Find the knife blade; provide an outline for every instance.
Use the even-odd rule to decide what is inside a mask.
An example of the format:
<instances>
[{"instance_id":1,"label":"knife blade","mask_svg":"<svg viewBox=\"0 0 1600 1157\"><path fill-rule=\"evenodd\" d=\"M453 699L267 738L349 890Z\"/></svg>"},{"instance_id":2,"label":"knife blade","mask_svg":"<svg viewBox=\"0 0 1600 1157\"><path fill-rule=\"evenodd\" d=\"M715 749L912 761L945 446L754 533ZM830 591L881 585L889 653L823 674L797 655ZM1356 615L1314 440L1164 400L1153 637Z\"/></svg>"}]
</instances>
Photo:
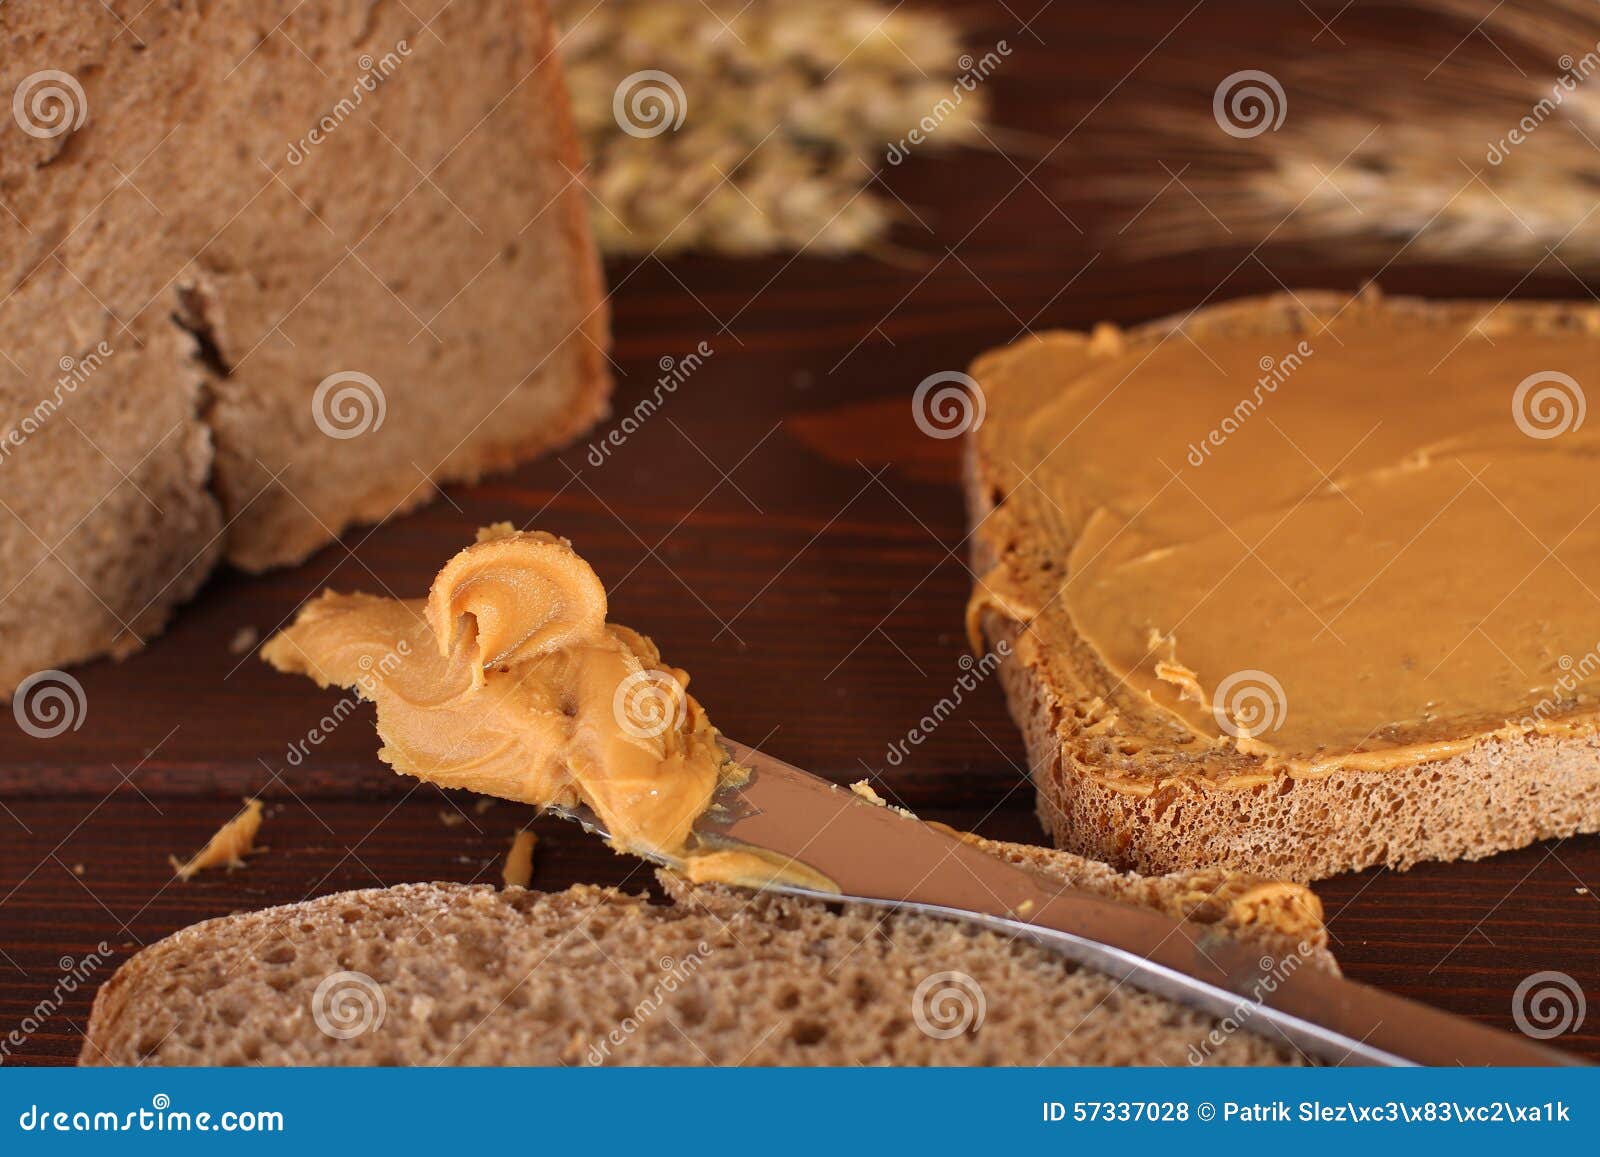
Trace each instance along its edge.
<instances>
[{"instance_id":1,"label":"knife blade","mask_svg":"<svg viewBox=\"0 0 1600 1157\"><path fill-rule=\"evenodd\" d=\"M1583 1062L1527 1039L1335 975L1311 964L1309 948L1290 957L1272 957L1220 928L1077 890L973 846L949 832L888 808L752 748L724 739L726 748L751 774L744 783L725 788L694 828L702 843L716 847L750 845L818 871L838 885L841 895L777 883L768 890L827 900L908 909L969 922L1046 947L1131 986L1177 1001L1332 1065L1575 1065ZM605 836L607 832L587 808L551 809Z\"/></svg>"}]
</instances>

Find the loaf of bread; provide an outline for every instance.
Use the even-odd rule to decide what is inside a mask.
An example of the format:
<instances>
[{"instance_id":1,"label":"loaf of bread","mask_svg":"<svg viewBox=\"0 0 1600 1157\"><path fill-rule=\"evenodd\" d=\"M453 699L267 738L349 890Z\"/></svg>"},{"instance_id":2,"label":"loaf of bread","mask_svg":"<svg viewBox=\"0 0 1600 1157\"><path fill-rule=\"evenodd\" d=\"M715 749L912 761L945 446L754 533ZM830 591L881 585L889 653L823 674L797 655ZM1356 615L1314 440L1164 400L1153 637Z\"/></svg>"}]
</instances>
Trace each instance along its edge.
<instances>
[{"instance_id":1,"label":"loaf of bread","mask_svg":"<svg viewBox=\"0 0 1600 1157\"><path fill-rule=\"evenodd\" d=\"M354 523L377 521L429 499L437 483L474 478L570 440L605 411L607 318L578 183L580 163L543 0L374 5L363 0L122 6L15 0L0 6L0 91L13 98L0 138L0 556L5 590L0 602L0 691L41 668L138 649L222 559L251 570L298 561Z\"/></svg>"},{"instance_id":2,"label":"loaf of bread","mask_svg":"<svg viewBox=\"0 0 1600 1157\"><path fill-rule=\"evenodd\" d=\"M1306 293L1226 305L1134 329L1040 335L983 357L971 368L987 412L968 438L967 488L977 574L971 620L996 647L1012 714L1025 733L1042 819L1060 847L1149 873L1213 864L1303 881L1381 863L1401 869L1422 859L1476 858L1543 838L1600 830L1600 597L1600 535L1591 483L1600 437L1585 419L1583 383L1600 351L1600 310L1588 304L1452 304Z\"/></svg>"},{"instance_id":3,"label":"loaf of bread","mask_svg":"<svg viewBox=\"0 0 1600 1157\"><path fill-rule=\"evenodd\" d=\"M98 993L79 1062L86 1065L195 1064L402 1065L1291 1064L1302 1060L1285 1046L1114 982L1037 947L932 917L685 884L664 872L670 906L585 885L557 894L423 883L348 893L193 925L133 956ZM1123 875L1067 854L1018 845L986 844L992 850L1068 884L1227 928L1293 967L1332 969L1319 903L1303 888L1213 871L1150 879Z\"/></svg>"}]
</instances>

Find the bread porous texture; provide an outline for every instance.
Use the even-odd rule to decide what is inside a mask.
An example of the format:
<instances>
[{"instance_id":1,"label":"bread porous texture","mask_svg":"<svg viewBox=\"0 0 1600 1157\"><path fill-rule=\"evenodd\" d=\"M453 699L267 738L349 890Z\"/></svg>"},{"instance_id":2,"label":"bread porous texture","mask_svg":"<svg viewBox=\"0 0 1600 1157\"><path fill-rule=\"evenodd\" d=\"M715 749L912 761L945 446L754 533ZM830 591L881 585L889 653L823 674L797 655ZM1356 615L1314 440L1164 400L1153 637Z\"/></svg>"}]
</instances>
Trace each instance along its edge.
<instances>
[{"instance_id":1,"label":"bread porous texture","mask_svg":"<svg viewBox=\"0 0 1600 1157\"><path fill-rule=\"evenodd\" d=\"M705 1065L1302 1064L1293 1049L1116 982L1040 948L955 921L686 883L662 873L670 905L587 885L552 894L484 886L417 884L347 893L192 925L124 962L98 995L79 1062L86 1065ZM1045 849L985 845L1064 883L1218 924L1281 958L1332 971L1318 903L1306 889L1212 871L1145 880Z\"/></svg>"},{"instance_id":2,"label":"bread porous texture","mask_svg":"<svg viewBox=\"0 0 1600 1157\"><path fill-rule=\"evenodd\" d=\"M362 0L153 4L120 15L105 5L13 0L0 6L0 90L18 97L0 130L0 523L6 595L0 602L0 693L8 695L29 674L106 653L120 657L139 649L223 559L250 570L298 562L355 523L379 521L431 499L439 483L477 478L569 441L605 413L607 320L577 172L582 168L543 0L375 5Z\"/></svg>"}]
</instances>

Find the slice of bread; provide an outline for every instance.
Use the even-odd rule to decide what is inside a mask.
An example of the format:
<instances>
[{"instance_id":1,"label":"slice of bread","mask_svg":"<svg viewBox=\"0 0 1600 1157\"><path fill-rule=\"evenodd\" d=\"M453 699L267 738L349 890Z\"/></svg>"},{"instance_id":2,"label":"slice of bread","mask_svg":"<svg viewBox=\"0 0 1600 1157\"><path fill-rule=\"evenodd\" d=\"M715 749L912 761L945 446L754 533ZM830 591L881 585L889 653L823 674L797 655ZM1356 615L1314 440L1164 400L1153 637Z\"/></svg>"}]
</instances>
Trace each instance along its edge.
<instances>
[{"instance_id":1,"label":"slice of bread","mask_svg":"<svg viewBox=\"0 0 1600 1157\"><path fill-rule=\"evenodd\" d=\"M628 1064L1287 1064L1301 1061L1293 1051L1077 967L1044 950L950 921L684 883L662 872L670 906L584 885L556 894L445 884L420 884L332 895L304 903L212 920L184 929L128 960L98 992L80 1059L82 1065L306 1064ZM1288 963L1332 970L1318 900L1306 889L1217 871L1144 879L1044 848L979 843L1067 884L1226 927Z\"/></svg>"},{"instance_id":2,"label":"slice of bread","mask_svg":"<svg viewBox=\"0 0 1600 1157\"><path fill-rule=\"evenodd\" d=\"M17 97L0 128L0 549L6 585L0 604L0 693L38 669L138 648L223 557L249 570L299 561L353 523L380 520L429 499L437 482L472 479L570 440L605 411L607 315L577 179L580 164L548 17L541 0L376 5L360 0L148 6L121 16L106 6L15 0L0 6L0 91Z\"/></svg>"},{"instance_id":3,"label":"slice of bread","mask_svg":"<svg viewBox=\"0 0 1600 1157\"><path fill-rule=\"evenodd\" d=\"M1149 873L1212 864L1304 881L1382 863L1400 869L1424 859L1476 858L1544 838L1600 830L1599 601L1591 588L1600 552L1589 481L1600 440L1583 422L1582 377L1600 353L1600 310L1588 305L1443 303L1305 293L1229 304L1134 329L1040 335L982 357L972 368L988 412L967 440L966 486L977 580L970 619L1004 653L999 666L1012 715L1025 734L1042 819L1059 847ZM1253 676L1262 717L1224 691Z\"/></svg>"}]
</instances>

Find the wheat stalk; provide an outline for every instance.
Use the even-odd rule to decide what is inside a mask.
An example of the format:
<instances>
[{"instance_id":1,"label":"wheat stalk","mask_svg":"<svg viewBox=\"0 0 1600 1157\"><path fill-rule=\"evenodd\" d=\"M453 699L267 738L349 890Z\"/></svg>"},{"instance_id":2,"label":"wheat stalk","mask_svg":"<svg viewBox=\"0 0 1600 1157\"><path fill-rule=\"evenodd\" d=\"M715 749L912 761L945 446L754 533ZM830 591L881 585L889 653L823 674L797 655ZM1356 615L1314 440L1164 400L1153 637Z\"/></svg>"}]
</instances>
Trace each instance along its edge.
<instances>
[{"instance_id":1,"label":"wheat stalk","mask_svg":"<svg viewBox=\"0 0 1600 1157\"><path fill-rule=\"evenodd\" d=\"M813 0L803 5L774 0L600 0L556 0L553 5L576 121L588 161L584 179L596 203L591 217L603 252L617 254L701 250L740 255L796 249L832 254L856 252L882 237L898 218L892 201L867 188L884 161L887 146L952 95L962 53L955 29L939 16L847 0ZM620 124L614 102L623 80L647 70L665 74L681 88L682 126L649 137L630 133ZM974 90L949 107L926 146L938 150L969 143L977 136L984 95ZM680 99L661 81L669 105Z\"/></svg>"},{"instance_id":2,"label":"wheat stalk","mask_svg":"<svg viewBox=\"0 0 1600 1157\"><path fill-rule=\"evenodd\" d=\"M1554 258L1576 271L1600 270L1600 30L1590 6L1566 0L1528 0L1500 5L1489 19L1496 37L1512 37L1549 60L1547 72L1525 76L1393 51L1367 51L1340 62L1285 67L1277 72L1290 103L1282 128L1239 140L1219 128L1208 94L1142 120L1138 146L1162 157L1192 195L1164 195L1115 239L1124 252L1146 255L1269 241L1337 249L1341 254L1403 262L1471 263L1525 269ZM1411 0L1417 5L1478 23L1486 7L1471 0ZM1156 192L1149 182L1120 179L1101 183L1132 206Z\"/></svg>"}]
</instances>

